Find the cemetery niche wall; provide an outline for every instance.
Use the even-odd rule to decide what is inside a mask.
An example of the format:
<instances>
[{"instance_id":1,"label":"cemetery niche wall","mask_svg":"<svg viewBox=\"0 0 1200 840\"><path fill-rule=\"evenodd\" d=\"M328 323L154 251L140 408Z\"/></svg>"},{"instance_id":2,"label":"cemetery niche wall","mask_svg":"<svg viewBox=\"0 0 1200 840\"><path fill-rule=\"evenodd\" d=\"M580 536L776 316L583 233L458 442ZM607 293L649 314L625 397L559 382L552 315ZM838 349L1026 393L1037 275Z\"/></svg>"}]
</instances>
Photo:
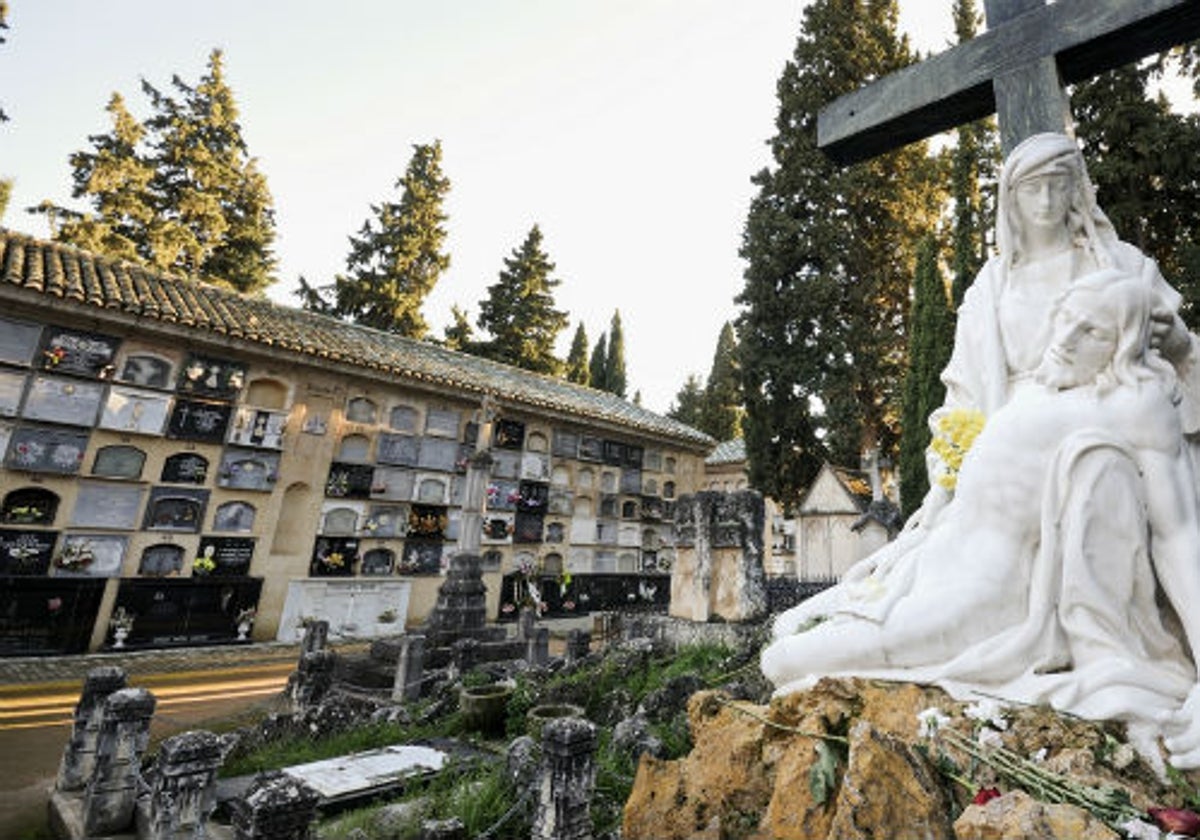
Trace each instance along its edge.
<instances>
[{"instance_id":1,"label":"cemetery niche wall","mask_svg":"<svg viewBox=\"0 0 1200 840\"><path fill-rule=\"evenodd\" d=\"M674 549L669 527L676 492L695 490L711 440L701 433L607 394L213 288L0 230L0 516L1 652L8 655L79 651L112 645L111 613L118 606L133 618L127 648L236 642L238 614L254 609L253 639L289 638L314 604L341 611L345 592L353 593L353 634L396 632L427 617L464 534L467 466L482 448L492 454L480 550L489 616L500 619L512 576L535 568L555 612L665 604ZM376 601L402 582L406 597L369 617ZM489 395L498 409L483 422L482 407ZM326 587L321 599L303 591L311 584ZM396 621L374 621L401 606Z\"/></svg>"}]
</instances>

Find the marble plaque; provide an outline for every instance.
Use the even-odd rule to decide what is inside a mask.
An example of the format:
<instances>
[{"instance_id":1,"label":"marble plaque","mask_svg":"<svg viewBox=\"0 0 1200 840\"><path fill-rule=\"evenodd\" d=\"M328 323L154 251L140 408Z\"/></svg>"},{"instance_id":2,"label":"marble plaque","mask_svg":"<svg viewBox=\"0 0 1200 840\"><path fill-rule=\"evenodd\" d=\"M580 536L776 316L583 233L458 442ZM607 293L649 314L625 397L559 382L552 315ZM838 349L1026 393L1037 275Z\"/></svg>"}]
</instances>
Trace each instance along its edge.
<instances>
[{"instance_id":1,"label":"marble plaque","mask_svg":"<svg viewBox=\"0 0 1200 840\"><path fill-rule=\"evenodd\" d=\"M66 534L53 562L55 576L119 577L127 543L127 538L123 536L100 534Z\"/></svg>"},{"instance_id":2,"label":"marble plaque","mask_svg":"<svg viewBox=\"0 0 1200 840\"><path fill-rule=\"evenodd\" d=\"M357 533L360 510L354 507L336 506L330 507L323 511L322 518L321 533L330 536L353 536Z\"/></svg>"},{"instance_id":3,"label":"marble plaque","mask_svg":"<svg viewBox=\"0 0 1200 840\"><path fill-rule=\"evenodd\" d=\"M123 479L135 479L140 478L146 458L146 453L137 447L125 445L114 445L100 448L97 452L93 463L92 474L98 476Z\"/></svg>"},{"instance_id":4,"label":"marble plaque","mask_svg":"<svg viewBox=\"0 0 1200 840\"><path fill-rule=\"evenodd\" d=\"M218 486L229 488L264 491L271 491L277 482L280 457L279 453L247 450L228 449L223 452L218 475Z\"/></svg>"},{"instance_id":5,"label":"marble plaque","mask_svg":"<svg viewBox=\"0 0 1200 840\"><path fill-rule=\"evenodd\" d=\"M549 513L567 516L571 515L573 511L573 498L570 489L566 489L552 488L549 495L547 509Z\"/></svg>"},{"instance_id":6,"label":"marble plaque","mask_svg":"<svg viewBox=\"0 0 1200 840\"><path fill-rule=\"evenodd\" d=\"M398 501L407 501L411 500L415 486L415 474L412 470L384 467L375 467L371 492L371 498Z\"/></svg>"},{"instance_id":7,"label":"marble plaque","mask_svg":"<svg viewBox=\"0 0 1200 840\"><path fill-rule=\"evenodd\" d=\"M644 450L643 459L643 469L653 471L661 471L662 467L662 455L661 451L653 449Z\"/></svg>"},{"instance_id":8,"label":"marble plaque","mask_svg":"<svg viewBox=\"0 0 1200 840\"><path fill-rule=\"evenodd\" d=\"M231 501L218 506L214 512L213 531L242 532L252 532L256 516L256 510L254 506L248 503L240 501Z\"/></svg>"},{"instance_id":9,"label":"marble plaque","mask_svg":"<svg viewBox=\"0 0 1200 840\"><path fill-rule=\"evenodd\" d=\"M274 449L283 449L284 435L288 419L288 412L274 411L243 407L238 409L234 417L227 441L234 444Z\"/></svg>"},{"instance_id":10,"label":"marble plaque","mask_svg":"<svg viewBox=\"0 0 1200 840\"><path fill-rule=\"evenodd\" d=\"M180 393L222 399L234 399L245 384L246 364L229 360L223 360L192 354L182 368L178 381L177 389Z\"/></svg>"},{"instance_id":11,"label":"marble plaque","mask_svg":"<svg viewBox=\"0 0 1200 840\"><path fill-rule=\"evenodd\" d=\"M576 458L578 454L579 444L579 435L573 432L555 429L552 435L552 456L560 458Z\"/></svg>"},{"instance_id":12,"label":"marble plaque","mask_svg":"<svg viewBox=\"0 0 1200 840\"><path fill-rule=\"evenodd\" d=\"M229 537L206 537L201 538L197 556L209 558L215 562L216 566L210 574L216 576L248 575L254 552L255 540L251 538Z\"/></svg>"},{"instance_id":13,"label":"marble plaque","mask_svg":"<svg viewBox=\"0 0 1200 840\"><path fill-rule=\"evenodd\" d=\"M204 519L204 513L209 499L210 491L198 489L169 487L155 487L151 490L142 529L160 531L198 532Z\"/></svg>"},{"instance_id":14,"label":"marble plaque","mask_svg":"<svg viewBox=\"0 0 1200 840\"><path fill-rule=\"evenodd\" d=\"M44 332L40 365L41 369L93 378L111 378L114 368L114 362L121 340L114 337L53 327L48 327Z\"/></svg>"},{"instance_id":15,"label":"marble plaque","mask_svg":"<svg viewBox=\"0 0 1200 840\"><path fill-rule=\"evenodd\" d=\"M626 467L621 470L620 483L620 492L628 494L640 494L642 489L642 474L640 468L634 468Z\"/></svg>"},{"instance_id":16,"label":"marble plaque","mask_svg":"<svg viewBox=\"0 0 1200 840\"><path fill-rule=\"evenodd\" d=\"M555 521L547 523L545 527L545 541L548 543L563 543L565 536L565 527L563 523Z\"/></svg>"},{"instance_id":17,"label":"marble plaque","mask_svg":"<svg viewBox=\"0 0 1200 840\"><path fill-rule=\"evenodd\" d=\"M101 415L99 427L136 434L155 435L163 435L171 407L171 398L165 394L128 387L112 386L110 390Z\"/></svg>"},{"instance_id":18,"label":"marble plaque","mask_svg":"<svg viewBox=\"0 0 1200 840\"><path fill-rule=\"evenodd\" d=\"M161 473L161 481L168 483L202 484L206 482L208 466L208 459L195 453L186 452L172 455L165 459L164 465Z\"/></svg>"},{"instance_id":19,"label":"marble plaque","mask_svg":"<svg viewBox=\"0 0 1200 840\"><path fill-rule=\"evenodd\" d=\"M137 574L142 576L159 577L176 576L182 572L185 552L182 546L171 544L158 544L145 549L139 562Z\"/></svg>"},{"instance_id":20,"label":"marble plaque","mask_svg":"<svg viewBox=\"0 0 1200 840\"><path fill-rule=\"evenodd\" d=\"M454 471L458 458L460 444L456 440L427 437L422 439L417 463L420 468L448 472Z\"/></svg>"},{"instance_id":21,"label":"marble plaque","mask_svg":"<svg viewBox=\"0 0 1200 840\"><path fill-rule=\"evenodd\" d=\"M341 440L336 460L361 463L367 461L369 457L371 441L367 436L359 434L348 434Z\"/></svg>"},{"instance_id":22,"label":"marble plaque","mask_svg":"<svg viewBox=\"0 0 1200 840\"><path fill-rule=\"evenodd\" d=\"M364 397L356 397L348 401L345 412L346 420L353 423L372 424L376 422L378 410L374 401Z\"/></svg>"},{"instance_id":23,"label":"marble plaque","mask_svg":"<svg viewBox=\"0 0 1200 840\"><path fill-rule=\"evenodd\" d=\"M521 453L509 451L493 451L491 454L493 459L491 475L499 479L516 479L520 476Z\"/></svg>"},{"instance_id":24,"label":"marble plaque","mask_svg":"<svg viewBox=\"0 0 1200 840\"><path fill-rule=\"evenodd\" d=\"M449 501L447 495L448 487L448 480L444 478L423 476L418 478L415 501L431 504L445 504Z\"/></svg>"},{"instance_id":25,"label":"marble plaque","mask_svg":"<svg viewBox=\"0 0 1200 840\"><path fill-rule=\"evenodd\" d=\"M32 379L21 415L26 419L47 421L64 424L90 427L95 425L103 398L105 386L99 383L81 381L64 377L40 375Z\"/></svg>"},{"instance_id":26,"label":"marble plaque","mask_svg":"<svg viewBox=\"0 0 1200 840\"><path fill-rule=\"evenodd\" d=\"M370 794L374 789L389 790L405 779L422 776L442 770L447 758L446 753L424 746L395 745L384 748L286 768L283 772L315 789L325 800L336 800L353 794L359 796Z\"/></svg>"},{"instance_id":27,"label":"marble plaque","mask_svg":"<svg viewBox=\"0 0 1200 840\"><path fill-rule=\"evenodd\" d=\"M582 460L597 461L601 461L603 457L604 442L598 438L586 436L580 436L578 457Z\"/></svg>"},{"instance_id":28,"label":"marble plaque","mask_svg":"<svg viewBox=\"0 0 1200 840\"><path fill-rule=\"evenodd\" d=\"M520 486L517 481L493 479L488 485L486 491L486 510L491 511L510 511L515 510L520 500Z\"/></svg>"},{"instance_id":29,"label":"marble plaque","mask_svg":"<svg viewBox=\"0 0 1200 840\"><path fill-rule=\"evenodd\" d=\"M31 364L38 347L42 329L42 325L0 317L0 362L23 366L27 366Z\"/></svg>"},{"instance_id":30,"label":"marble plaque","mask_svg":"<svg viewBox=\"0 0 1200 840\"><path fill-rule=\"evenodd\" d=\"M7 453L6 464L10 469L34 472L45 472L61 474L75 474L81 467L89 436L87 432L50 429L42 427L22 426L13 430Z\"/></svg>"},{"instance_id":31,"label":"marble plaque","mask_svg":"<svg viewBox=\"0 0 1200 840\"><path fill-rule=\"evenodd\" d=\"M427 412L425 430L427 435L446 437L457 439L459 431L459 426L461 419L461 412L453 410L431 409Z\"/></svg>"},{"instance_id":32,"label":"marble plaque","mask_svg":"<svg viewBox=\"0 0 1200 840\"><path fill-rule=\"evenodd\" d=\"M389 549L383 548L377 548L367 551L363 556L361 571L362 576L387 576L392 574L395 560L395 553Z\"/></svg>"},{"instance_id":33,"label":"marble plaque","mask_svg":"<svg viewBox=\"0 0 1200 840\"><path fill-rule=\"evenodd\" d=\"M378 537L402 537L407 534L408 520L408 507L401 505L373 505L370 509L363 527L364 533L369 536Z\"/></svg>"},{"instance_id":34,"label":"marble plaque","mask_svg":"<svg viewBox=\"0 0 1200 840\"><path fill-rule=\"evenodd\" d=\"M522 457L520 478L538 481L550 481L550 461L549 456L543 453L525 452Z\"/></svg>"},{"instance_id":35,"label":"marble plaque","mask_svg":"<svg viewBox=\"0 0 1200 840\"><path fill-rule=\"evenodd\" d=\"M410 540L405 541L403 554L397 573L406 575L440 574L443 549L443 543L439 540Z\"/></svg>"},{"instance_id":36,"label":"marble plaque","mask_svg":"<svg viewBox=\"0 0 1200 840\"><path fill-rule=\"evenodd\" d=\"M176 401L168 423L167 434L170 438L203 442L218 443L223 441L231 418L232 408L229 404L201 402L181 399Z\"/></svg>"},{"instance_id":37,"label":"marble plaque","mask_svg":"<svg viewBox=\"0 0 1200 840\"><path fill-rule=\"evenodd\" d=\"M120 366L119 380L133 385L150 388L165 389L169 388L172 382L174 365L171 361L160 356L142 353L129 355Z\"/></svg>"},{"instance_id":38,"label":"marble plaque","mask_svg":"<svg viewBox=\"0 0 1200 840\"><path fill-rule=\"evenodd\" d=\"M71 518L71 525L79 527L131 530L137 527L143 495L143 488L139 486L80 481Z\"/></svg>"},{"instance_id":39,"label":"marble plaque","mask_svg":"<svg viewBox=\"0 0 1200 840\"><path fill-rule=\"evenodd\" d=\"M0 532L0 575L43 575L47 573L53 555L53 551L58 534L52 531L25 530L2 528Z\"/></svg>"},{"instance_id":40,"label":"marble plaque","mask_svg":"<svg viewBox=\"0 0 1200 840\"><path fill-rule=\"evenodd\" d=\"M411 434L416 432L417 428L417 411L413 407L405 405L400 405L392 408L389 414L389 426L392 430Z\"/></svg>"},{"instance_id":41,"label":"marble plaque","mask_svg":"<svg viewBox=\"0 0 1200 840\"><path fill-rule=\"evenodd\" d=\"M421 445L421 439L410 435L385 433L379 435L378 450L376 460L382 464L406 466L416 466L419 460Z\"/></svg>"},{"instance_id":42,"label":"marble plaque","mask_svg":"<svg viewBox=\"0 0 1200 840\"><path fill-rule=\"evenodd\" d=\"M17 416L28 376L22 372L7 370L0 370L0 416L11 417Z\"/></svg>"}]
</instances>

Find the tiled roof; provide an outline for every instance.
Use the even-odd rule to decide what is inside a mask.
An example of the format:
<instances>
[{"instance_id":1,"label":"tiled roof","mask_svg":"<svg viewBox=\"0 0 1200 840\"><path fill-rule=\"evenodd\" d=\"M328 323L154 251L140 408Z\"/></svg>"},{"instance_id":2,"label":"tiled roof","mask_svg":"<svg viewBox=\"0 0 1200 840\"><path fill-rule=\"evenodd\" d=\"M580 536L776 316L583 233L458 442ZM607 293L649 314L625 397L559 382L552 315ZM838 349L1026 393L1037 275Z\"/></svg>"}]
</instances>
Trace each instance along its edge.
<instances>
[{"instance_id":1,"label":"tiled roof","mask_svg":"<svg viewBox=\"0 0 1200 840\"><path fill-rule=\"evenodd\" d=\"M741 437L719 443L716 447L705 459L705 464L714 465L744 462L746 458L745 439Z\"/></svg>"},{"instance_id":2,"label":"tiled roof","mask_svg":"<svg viewBox=\"0 0 1200 840\"><path fill-rule=\"evenodd\" d=\"M213 285L153 272L142 266L104 257L55 243L42 241L0 228L0 291L15 288L89 307L114 311L297 354L319 364L325 360L363 369L369 375L387 375L411 382L482 394L491 391L506 404L534 411L546 409L588 420L609 422L638 433L667 438L693 449L708 450L715 441L700 431L637 406L614 395L414 340L274 303L264 298L244 296Z\"/></svg>"}]
</instances>

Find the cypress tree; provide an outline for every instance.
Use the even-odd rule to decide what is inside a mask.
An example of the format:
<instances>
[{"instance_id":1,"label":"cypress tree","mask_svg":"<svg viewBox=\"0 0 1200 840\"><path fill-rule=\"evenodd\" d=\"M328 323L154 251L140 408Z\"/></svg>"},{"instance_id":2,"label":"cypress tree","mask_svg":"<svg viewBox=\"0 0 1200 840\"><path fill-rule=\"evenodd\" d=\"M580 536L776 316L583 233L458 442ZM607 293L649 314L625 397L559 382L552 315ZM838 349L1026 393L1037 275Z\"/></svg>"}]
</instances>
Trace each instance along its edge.
<instances>
[{"instance_id":1,"label":"cypress tree","mask_svg":"<svg viewBox=\"0 0 1200 840\"><path fill-rule=\"evenodd\" d=\"M936 166L920 143L847 168L837 168L816 146L816 112L834 98L910 63L914 58L906 40L897 35L896 0L815 0L805 8L796 48L777 85L780 106L771 147L775 164L752 178L758 189L747 218L740 253L747 262L744 288L736 300L743 308L737 323L746 413L743 423L751 484L786 505L796 502L825 459L856 464L864 448L877 445L884 457L894 457L899 434L900 391L906 350L905 322L917 241L934 226L942 197L936 182Z\"/></svg>"},{"instance_id":2,"label":"cypress tree","mask_svg":"<svg viewBox=\"0 0 1200 840\"><path fill-rule=\"evenodd\" d=\"M592 350L589 363L589 381L590 387L600 390L608 390L607 383L607 334L602 332Z\"/></svg>"},{"instance_id":3,"label":"cypress tree","mask_svg":"<svg viewBox=\"0 0 1200 840\"><path fill-rule=\"evenodd\" d=\"M954 320L944 281L939 269L936 240L931 234L922 240L919 247L913 287L913 301L909 337L909 363L904 382L900 452L900 492L903 510L906 516L918 507L929 489L925 454L931 435L926 418L944 402L945 389L939 375L949 361L953 343Z\"/></svg>"},{"instance_id":4,"label":"cypress tree","mask_svg":"<svg viewBox=\"0 0 1200 840\"><path fill-rule=\"evenodd\" d=\"M610 327L607 353L605 361L605 380L603 389L624 399L627 392L627 384L623 332L619 310L613 315Z\"/></svg>"},{"instance_id":5,"label":"cypress tree","mask_svg":"<svg viewBox=\"0 0 1200 840\"><path fill-rule=\"evenodd\" d=\"M469 318L468 313L457 305L452 305L451 312L453 323L444 328L444 346L450 349L462 352L473 352L475 343L473 337L473 330Z\"/></svg>"},{"instance_id":6,"label":"cypress tree","mask_svg":"<svg viewBox=\"0 0 1200 840\"><path fill-rule=\"evenodd\" d=\"M667 416L693 427L699 429L702 423L705 391L704 384L696 373L688 374L684 384L676 395L674 400L667 412Z\"/></svg>"},{"instance_id":7,"label":"cypress tree","mask_svg":"<svg viewBox=\"0 0 1200 840\"><path fill-rule=\"evenodd\" d=\"M590 385L589 350L588 340L582 320L578 325L572 341L565 368L565 376L568 381L585 386Z\"/></svg>"},{"instance_id":8,"label":"cypress tree","mask_svg":"<svg viewBox=\"0 0 1200 840\"><path fill-rule=\"evenodd\" d=\"M711 369L703 395L703 405L699 428L719 441L727 441L741 436L742 404L740 377L737 361L737 343L732 323L726 322L720 332Z\"/></svg>"},{"instance_id":9,"label":"cypress tree","mask_svg":"<svg viewBox=\"0 0 1200 840\"><path fill-rule=\"evenodd\" d=\"M554 308L553 290L562 282L552 276L555 267L542 248L543 235L535 223L522 244L505 261L505 267L496 283L489 287L487 299L481 302L477 325L491 335L491 339L479 345L481 354L499 361L539 373L556 374L562 363L553 354L558 335L568 324L567 314Z\"/></svg>"}]
</instances>

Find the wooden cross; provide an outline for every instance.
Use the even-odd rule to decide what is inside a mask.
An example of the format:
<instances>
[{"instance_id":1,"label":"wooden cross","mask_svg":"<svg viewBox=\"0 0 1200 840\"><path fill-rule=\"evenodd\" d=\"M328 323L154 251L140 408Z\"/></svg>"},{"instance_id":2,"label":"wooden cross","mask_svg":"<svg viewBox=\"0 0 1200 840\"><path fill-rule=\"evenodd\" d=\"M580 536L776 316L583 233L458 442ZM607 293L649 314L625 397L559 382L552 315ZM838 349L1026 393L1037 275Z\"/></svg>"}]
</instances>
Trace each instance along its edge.
<instances>
[{"instance_id":1,"label":"wooden cross","mask_svg":"<svg viewBox=\"0 0 1200 840\"><path fill-rule=\"evenodd\" d=\"M1200 36L1200 0L1061 0L1045 6L1044 0L984 0L988 31L935 56L882 78L829 104L818 114L818 145L840 165L860 161L997 112L1004 154L1033 133L1070 130L1069 101L1063 87Z\"/></svg>"}]
</instances>

